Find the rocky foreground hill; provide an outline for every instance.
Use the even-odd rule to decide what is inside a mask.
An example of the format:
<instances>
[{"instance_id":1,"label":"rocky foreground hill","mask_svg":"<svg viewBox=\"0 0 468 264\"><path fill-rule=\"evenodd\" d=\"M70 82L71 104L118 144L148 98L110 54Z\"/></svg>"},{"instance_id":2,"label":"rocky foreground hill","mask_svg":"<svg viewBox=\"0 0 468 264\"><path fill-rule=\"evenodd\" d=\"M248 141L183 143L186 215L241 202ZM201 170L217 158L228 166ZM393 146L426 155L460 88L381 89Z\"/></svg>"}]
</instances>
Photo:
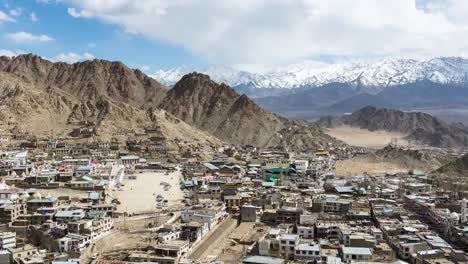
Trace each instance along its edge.
<instances>
[{"instance_id":1,"label":"rocky foreground hill","mask_svg":"<svg viewBox=\"0 0 468 264\"><path fill-rule=\"evenodd\" d=\"M340 117L325 117L320 119L317 123L323 127L334 127L344 125L366 129L372 131L385 131L398 132L406 134L406 139L418 144L422 144L437 147L448 147L463 148L468 146L468 128L462 124L456 123L450 124L440 120L428 114L419 112L406 112L384 108L378 108L371 106L367 106L349 115L345 115Z\"/></svg>"},{"instance_id":2,"label":"rocky foreground hill","mask_svg":"<svg viewBox=\"0 0 468 264\"><path fill-rule=\"evenodd\" d=\"M138 70L131 69L119 62L97 60L68 64L60 62L54 63L31 54L10 58L0 56L0 120L3 125L13 127L39 135L49 135L52 129L56 135L68 135L72 129L82 126L84 123L91 124L99 138L109 138L112 133L118 130L140 130L157 125L167 138L198 141L202 144L206 143L221 144L221 140L225 142L237 144L250 144L262 147L288 147L300 149L316 149L331 143L342 144L326 134L318 126L292 121L265 111L244 95L240 95L226 85L213 82L208 76L194 73L185 76L170 90Z\"/></svg>"},{"instance_id":3,"label":"rocky foreground hill","mask_svg":"<svg viewBox=\"0 0 468 264\"><path fill-rule=\"evenodd\" d=\"M303 149L315 149L323 147L328 143L338 143L335 139L324 133L319 127L314 125L310 126L300 122L292 121L264 110L245 95L240 95L232 88L224 84L218 84L210 79L206 74L193 73L184 76L167 94L160 107L175 115L189 124L206 131L225 141L237 144L251 144L266 147L282 146L287 147L299 147Z\"/></svg>"},{"instance_id":4,"label":"rocky foreground hill","mask_svg":"<svg viewBox=\"0 0 468 264\"><path fill-rule=\"evenodd\" d=\"M0 121L3 128L13 128L17 131L27 132L39 136L48 136L52 133L59 136L69 135L73 128L81 127L83 121L88 121L97 131L100 138L109 139L112 133L121 130L142 130L147 127L158 127L164 137L171 143L181 139L194 142L194 145L212 147L219 146L223 143L216 138L185 123L164 110L156 109L145 110L117 100L113 100L105 96L98 97L95 101L82 101L80 97L68 93L56 87L42 88L36 83L21 79L10 73L0 72Z\"/></svg>"}]
</instances>

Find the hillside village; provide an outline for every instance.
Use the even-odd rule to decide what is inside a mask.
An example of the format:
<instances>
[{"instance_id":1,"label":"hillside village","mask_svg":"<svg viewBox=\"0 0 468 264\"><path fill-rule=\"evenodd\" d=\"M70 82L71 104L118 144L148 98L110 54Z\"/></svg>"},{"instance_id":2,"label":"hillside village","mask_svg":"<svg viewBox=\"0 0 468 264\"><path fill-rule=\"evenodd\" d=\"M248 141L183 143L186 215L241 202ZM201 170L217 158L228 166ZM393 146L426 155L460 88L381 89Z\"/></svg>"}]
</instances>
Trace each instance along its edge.
<instances>
[{"instance_id":1,"label":"hillside village","mask_svg":"<svg viewBox=\"0 0 468 264\"><path fill-rule=\"evenodd\" d=\"M118 62L95 60L72 64L54 63L31 54L10 58L2 57L0 89L3 95L0 131L0 264L54 264L197 263L392 263L467 263L468 237L468 209L466 181L466 151L461 143L466 142L465 126L447 124L425 114L412 114L368 107L341 119L323 119L315 123L288 119L264 110L253 101L225 84L218 84L205 74L192 73L185 76L170 90L137 70L133 70ZM412 140L427 145L402 144L394 137L389 143L379 137L380 149L373 149L367 146L353 146L326 133L326 128L342 123L369 130L373 127L401 132L417 132L424 140Z\"/></svg>"},{"instance_id":2,"label":"hillside village","mask_svg":"<svg viewBox=\"0 0 468 264\"><path fill-rule=\"evenodd\" d=\"M466 181L433 172L410 169L405 172L386 171L359 175L338 175L335 171L336 162L362 149L344 150L341 145L307 151L295 151L291 149L260 149L252 145L240 146L225 144L207 147L195 147L187 141L176 141L177 145L171 145L154 130L148 129L141 138L133 131L116 131L110 141L91 140L85 134L80 141L54 138L46 141L19 134L4 135L0 155L0 263L34 264L39 263L67 264L82 263L261 263L462 263L467 261L468 239L468 206Z\"/></svg>"},{"instance_id":3,"label":"hillside village","mask_svg":"<svg viewBox=\"0 0 468 264\"><path fill-rule=\"evenodd\" d=\"M438 264L468 264L468 1L416 0L303 0L299 1L125 0L0 0L0 264Z\"/></svg>"}]
</instances>

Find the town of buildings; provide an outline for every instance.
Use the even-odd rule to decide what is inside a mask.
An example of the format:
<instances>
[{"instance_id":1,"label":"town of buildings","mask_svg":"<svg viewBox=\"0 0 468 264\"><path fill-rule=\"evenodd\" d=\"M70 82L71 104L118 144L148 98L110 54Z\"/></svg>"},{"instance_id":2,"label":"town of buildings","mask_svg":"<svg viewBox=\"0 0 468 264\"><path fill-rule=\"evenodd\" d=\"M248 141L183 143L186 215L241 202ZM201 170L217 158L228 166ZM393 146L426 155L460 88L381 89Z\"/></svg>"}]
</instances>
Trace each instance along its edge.
<instances>
[{"instance_id":1,"label":"town of buildings","mask_svg":"<svg viewBox=\"0 0 468 264\"><path fill-rule=\"evenodd\" d=\"M280 150L261 151L252 146L235 147L227 146L219 148L207 159L205 154L193 149L178 154L167 146L162 138L154 138L146 142L129 141L120 144L116 141L73 144L50 140L44 144L25 144L3 149L0 154L0 263L34 264L39 263L67 264L80 263L245 263L252 264L275 263L463 263L467 262L468 238L468 202L464 188L451 189L441 187L436 177L420 171L409 171L405 173L386 173L345 177L334 174L334 164L338 157L332 149L302 153ZM153 209L141 212L124 206L126 201L117 199L118 193L127 191L124 186L140 179L140 172L150 172L163 181L157 186L149 185L142 187L154 191L154 197L136 202L149 205ZM168 202L167 197L176 192L183 194L174 202ZM169 178L177 177L178 187L167 183ZM144 222L141 228L131 228L137 223Z\"/></svg>"}]
</instances>

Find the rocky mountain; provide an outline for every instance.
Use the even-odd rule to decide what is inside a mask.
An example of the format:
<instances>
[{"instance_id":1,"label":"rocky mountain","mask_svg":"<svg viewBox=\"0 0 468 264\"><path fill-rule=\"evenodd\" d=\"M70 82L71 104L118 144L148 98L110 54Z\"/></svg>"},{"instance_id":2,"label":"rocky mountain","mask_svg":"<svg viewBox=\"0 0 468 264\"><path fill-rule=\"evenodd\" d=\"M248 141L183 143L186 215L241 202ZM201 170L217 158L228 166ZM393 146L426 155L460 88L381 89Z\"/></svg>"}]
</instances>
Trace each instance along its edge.
<instances>
[{"instance_id":1,"label":"rocky mountain","mask_svg":"<svg viewBox=\"0 0 468 264\"><path fill-rule=\"evenodd\" d=\"M385 172L402 172L406 173L411 170L421 170L426 172L430 172L438 168L443 164L450 161L446 158L446 154L438 151L427 151L415 150L393 146L394 145L387 145L386 147L364 154L359 154L354 156L349 159L339 160L335 165L337 174L345 176L359 175Z\"/></svg>"},{"instance_id":2,"label":"rocky mountain","mask_svg":"<svg viewBox=\"0 0 468 264\"><path fill-rule=\"evenodd\" d=\"M193 142L201 148L205 145L212 146L219 145L222 141L238 144L249 144L265 147L297 147L301 149L316 149L331 143L342 144L326 134L317 126L310 126L304 123L293 121L265 111L245 95L241 95L225 84L218 84L210 80L208 76L194 73L185 76L170 90L138 70L133 70L121 63L102 60L87 61L70 64L60 62L54 63L31 54L14 57L0 57L0 110L0 123L5 127L28 131L36 135L49 135L52 129L55 135L66 136L74 129L86 126L94 128L99 138L109 138L113 132L123 129L141 131L149 127L157 127L164 137L175 142Z\"/></svg>"},{"instance_id":3,"label":"rocky mountain","mask_svg":"<svg viewBox=\"0 0 468 264\"><path fill-rule=\"evenodd\" d=\"M460 57L441 57L422 61L410 59L386 59L372 63L351 63L327 65L318 65L314 63L304 63L292 65L262 74L240 71L230 67L222 66L213 66L199 69L185 66L167 70L159 70L151 76L165 85L172 86L184 75L192 71L196 71L210 75L214 81L223 82L235 88L243 89L242 93L246 91L251 98L276 95L286 88L292 94L295 88L307 88L311 89L332 83L341 83L352 84L360 92L375 94L384 90L389 87L411 83L423 80L428 80L432 82L441 84L456 83L463 83L468 81L468 60Z\"/></svg>"},{"instance_id":4,"label":"rocky mountain","mask_svg":"<svg viewBox=\"0 0 468 264\"><path fill-rule=\"evenodd\" d=\"M103 60L97 60L87 61L70 64L59 62L54 63L32 54L26 54L13 57L0 56L0 71L10 73L30 82L37 84L37 87L42 88L55 87L72 95L79 97L84 101L89 101L96 102L104 98L108 98L129 104L136 107L143 107L158 104L164 97L168 89L153 79L147 76L139 70L134 70L129 68L122 63Z\"/></svg>"},{"instance_id":5,"label":"rocky mountain","mask_svg":"<svg viewBox=\"0 0 468 264\"><path fill-rule=\"evenodd\" d=\"M302 149L316 149L324 146L329 143L338 143L336 140L327 135L317 126L309 126L303 123L290 120L264 110L245 95L241 95L226 84L219 84L211 80L209 76L198 73L192 73L182 77L167 94L166 98L159 106L189 124L208 132L225 141L237 144L250 144L262 147L296 147Z\"/></svg>"},{"instance_id":6,"label":"rocky mountain","mask_svg":"<svg viewBox=\"0 0 468 264\"><path fill-rule=\"evenodd\" d=\"M2 129L11 129L30 133L37 136L49 136L51 132L58 136L68 136L73 129L86 126L95 129L97 137L103 139L109 139L114 132L121 130L129 130L142 131L147 127L157 128L161 136L165 137L170 145L179 142L191 142L190 147L202 148L219 146L223 143L218 139L189 125L163 110L155 108L168 92L166 88L137 70L132 70L120 63L98 60L72 64L54 63L33 55L22 55L14 58L0 57L0 123ZM141 96L145 94L148 98Z\"/></svg>"},{"instance_id":7,"label":"rocky mountain","mask_svg":"<svg viewBox=\"0 0 468 264\"><path fill-rule=\"evenodd\" d=\"M456 123L450 124L444 122L428 114L419 112L405 112L397 110L382 108L378 108L371 106L367 106L351 114L338 117L325 117L316 122L323 127L333 127L342 125L346 125L372 131L384 130L382 131L400 132L406 134L406 139L416 143L439 147L464 147L468 146L468 128L461 124Z\"/></svg>"},{"instance_id":8,"label":"rocky mountain","mask_svg":"<svg viewBox=\"0 0 468 264\"><path fill-rule=\"evenodd\" d=\"M464 176L467 174L468 170L468 154L449 162L445 164L433 172L438 173L439 173L447 175L453 175Z\"/></svg>"}]
</instances>

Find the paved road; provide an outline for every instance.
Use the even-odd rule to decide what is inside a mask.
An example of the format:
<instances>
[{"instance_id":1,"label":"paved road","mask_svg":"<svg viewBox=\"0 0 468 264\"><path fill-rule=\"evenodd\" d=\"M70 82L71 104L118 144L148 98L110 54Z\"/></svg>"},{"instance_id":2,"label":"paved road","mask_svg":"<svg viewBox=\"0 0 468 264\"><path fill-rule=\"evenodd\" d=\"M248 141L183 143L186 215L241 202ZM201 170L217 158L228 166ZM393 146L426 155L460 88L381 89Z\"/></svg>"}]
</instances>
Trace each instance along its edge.
<instances>
[{"instance_id":1,"label":"paved road","mask_svg":"<svg viewBox=\"0 0 468 264\"><path fill-rule=\"evenodd\" d=\"M190 253L189 258L193 260L197 260L203 257L207 253L208 253L210 249L215 243L224 239L228 236L237 223L237 220L229 217L220 224L215 230L208 234L208 236L201 241L199 245L197 245L195 249Z\"/></svg>"}]
</instances>

